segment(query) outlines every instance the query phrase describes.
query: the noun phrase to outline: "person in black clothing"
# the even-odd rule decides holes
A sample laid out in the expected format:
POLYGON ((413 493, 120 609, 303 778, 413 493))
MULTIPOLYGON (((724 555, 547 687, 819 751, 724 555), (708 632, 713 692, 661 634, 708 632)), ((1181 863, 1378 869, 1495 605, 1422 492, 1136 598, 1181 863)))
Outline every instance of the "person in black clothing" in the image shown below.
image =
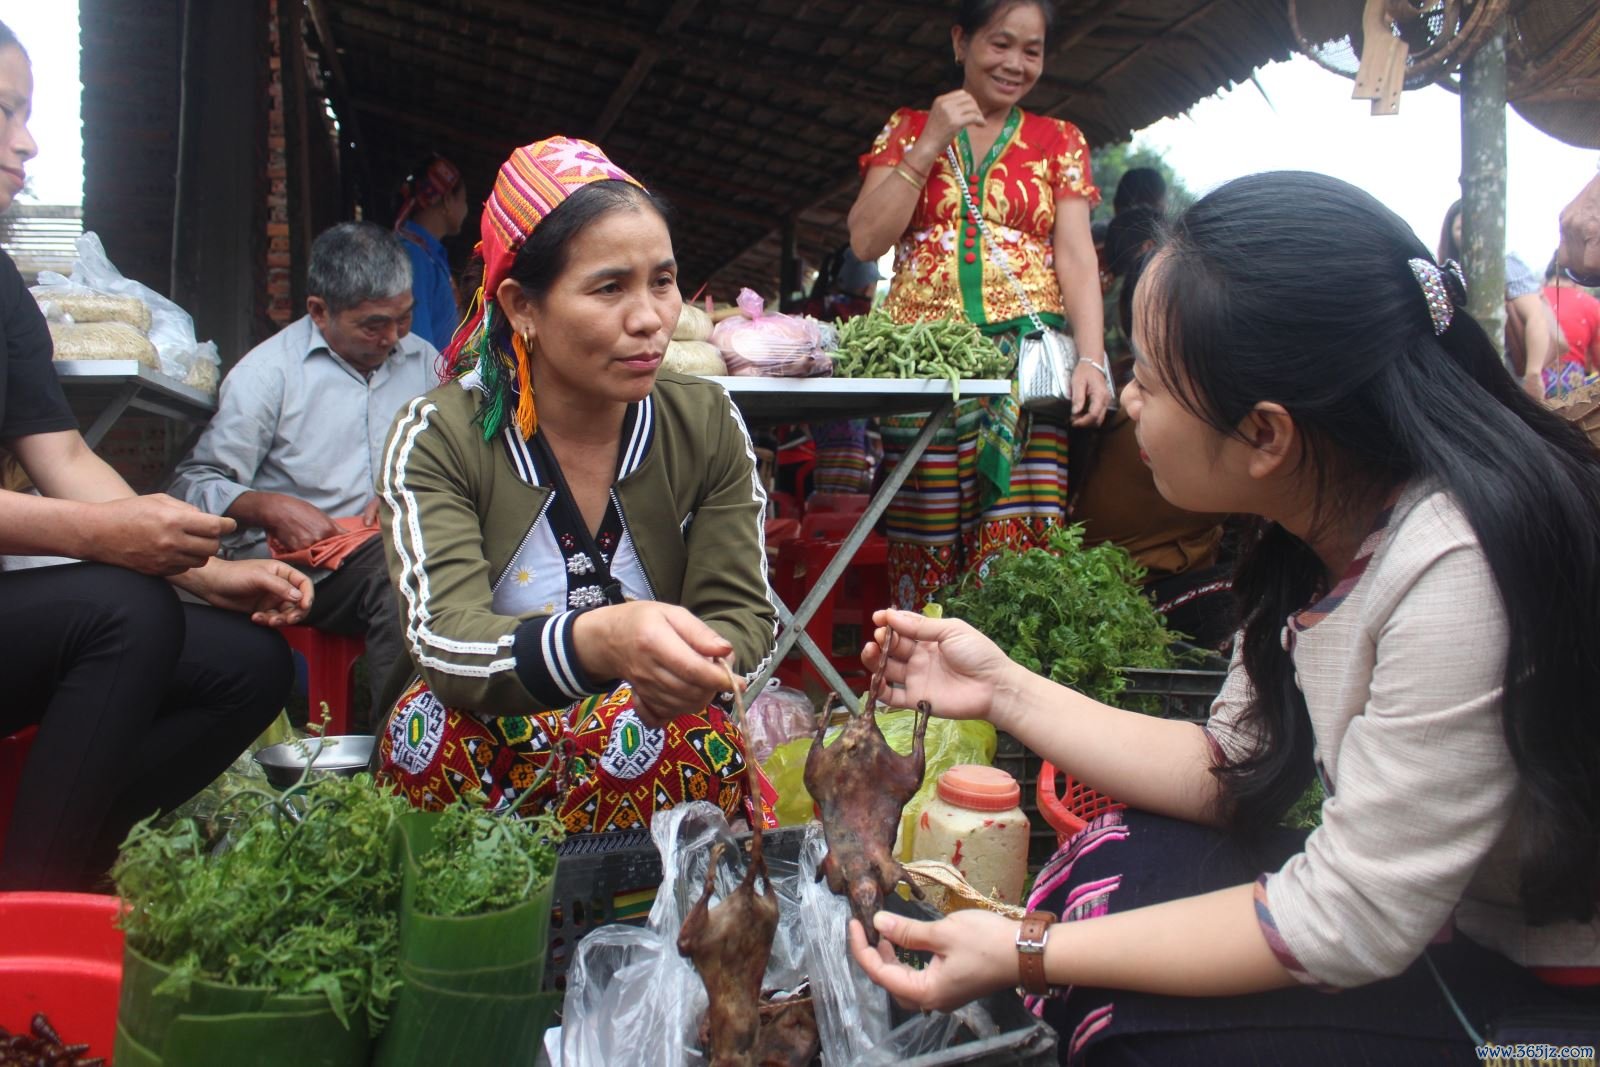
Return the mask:
MULTIPOLYGON (((0 554, 61 554, 86 562, 0 574, 0 634, 7 699, 0 703, 0 737, 37 724, 0 857, 0 890, 79 890, 96 888, 127 831, 137 820, 181 803, 225 769, 282 707, 293 677, 286 643, 269 627, 300 621, 313 598, 310 580, 284 563, 262 560, 233 563, 214 558, 221 537, 235 525, 166 496, 137 496, 120 476, 85 445, 56 377, 48 328, 10 257, 0 254, 0 443, 11 451, 40 494, 0 490, 0 554), (204 605, 180 603, 174 586, 204 601, 204 605)), ((33 78, 28 56, 10 29, 0 23, 0 210, 6 209, 23 184, 25 165, 38 151, 28 129, 33 78)))
POLYGON ((1110 273, 1122 283, 1118 298, 1118 313, 1120 336, 1125 345, 1130 335, 1131 302, 1138 272, 1155 245, 1161 220, 1165 217, 1167 186, 1160 172, 1152 168, 1132 168, 1121 177, 1114 198, 1114 216, 1108 225, 1106 236, 1106 260, 1110 273))

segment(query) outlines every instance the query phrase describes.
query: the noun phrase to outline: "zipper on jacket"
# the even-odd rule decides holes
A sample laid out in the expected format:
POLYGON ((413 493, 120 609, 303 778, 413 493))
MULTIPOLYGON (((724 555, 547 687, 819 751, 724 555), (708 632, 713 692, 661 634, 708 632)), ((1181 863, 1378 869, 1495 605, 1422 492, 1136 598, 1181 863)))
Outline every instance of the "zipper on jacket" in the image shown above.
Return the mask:
MULTIPOLYGON (((622 528, 622 536, 624 540, 631 540, 626 517, 614 486, 610 491, 610 499, 617 512, 622 528)), ((646 567, 635 545, 634 553, 639 565, 639 573, 644 584, 647 600, 657 601, 646 567)), ((613 553, 613 561, 616 553, 613 553)))
POLYGON ((534 533, 554 500, 554 493, 546 495, 545 500, 531 525, 519 543, 517 548, 507 566, 493 584, 491 588, 491 594, 497 592, 503 582, 512 574, 513 566, 526 548, 534 533))

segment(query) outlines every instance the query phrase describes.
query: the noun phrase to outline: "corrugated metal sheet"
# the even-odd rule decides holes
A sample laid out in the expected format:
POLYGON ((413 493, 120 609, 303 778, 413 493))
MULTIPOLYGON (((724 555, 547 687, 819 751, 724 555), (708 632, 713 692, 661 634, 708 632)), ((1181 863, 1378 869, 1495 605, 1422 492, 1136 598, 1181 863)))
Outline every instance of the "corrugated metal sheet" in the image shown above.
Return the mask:
POLYGON ((0 246, 16 263, 25 280, 31 285, 41 269, 69 274, 76 254, 74 243, 83 231, 82 208, 77 206, 45 205, 15 203, 0 219, 0 246))

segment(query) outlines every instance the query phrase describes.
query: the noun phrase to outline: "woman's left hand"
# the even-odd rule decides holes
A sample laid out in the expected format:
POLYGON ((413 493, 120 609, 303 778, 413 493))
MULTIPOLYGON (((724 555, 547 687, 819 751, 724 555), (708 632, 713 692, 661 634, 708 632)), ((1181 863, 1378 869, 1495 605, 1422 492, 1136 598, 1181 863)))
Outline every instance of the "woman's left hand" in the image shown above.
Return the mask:
POLYGON ((257 559, 230 561, 213 558, 205 567, 190 572, 185 576, 189 581, 179 583, 211 605, 222 609, 248 613, 255 624, 275 627, 299 624, 305 617, 314 599, 314 586, 308 575, 279 560, 257 559))
POLYGON ((1111 393, 1103 373, 1086 359, 1079 358, 1072 375, 1072 425, 1076 427, 1098 426, 1102 423, 1111 402, 1111 393))
POLYGON ((853 957, 869 978, 889 992, 903 1006, 911 1009, 949 1011, 998 990, 1017 986, 1020 979, 1016 941, 1020 924, 990 912, 972 909, 963 910, 936 922, 919 922, 882 910, 875 916, 875 925, 881 936, 877 949, 868 945, 860 922, 852 918, 849 927, 849 942, 853 957), (933 959, 919 971, 896 960, 893 945, 933 953, 933 959))

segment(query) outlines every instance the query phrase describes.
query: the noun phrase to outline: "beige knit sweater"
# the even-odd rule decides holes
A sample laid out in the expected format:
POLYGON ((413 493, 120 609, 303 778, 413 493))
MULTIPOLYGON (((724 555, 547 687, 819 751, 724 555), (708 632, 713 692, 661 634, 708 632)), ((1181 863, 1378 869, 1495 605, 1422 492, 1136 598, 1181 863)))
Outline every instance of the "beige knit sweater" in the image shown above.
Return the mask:
MULTIPOLYGON (((1517 772, 1504 742, 1499 713, 1508 633, 1504 609, 1487 562, 1465 516, 1445 493, 1411 489, 1399 496, 1386 525, 1368 538, 1344 582, 1285 632, 1315 733, 1317 759, 1330 793, 1305 849, 1266 878, 1264 926, 1300 965, 1291 969, 1305 981, 1341 988, 1359 985, 1404 971, 1446 925, 1521 964, 1600 965, 1600 923, 1527 927, 1517 905, 1517 824, 1511 807, 1517 772)), ((1248 751, 1250 740, 1235 722, 1252 697, 1249 680, 1236 659, 1207 727, 1230 760, 1248 751)))

